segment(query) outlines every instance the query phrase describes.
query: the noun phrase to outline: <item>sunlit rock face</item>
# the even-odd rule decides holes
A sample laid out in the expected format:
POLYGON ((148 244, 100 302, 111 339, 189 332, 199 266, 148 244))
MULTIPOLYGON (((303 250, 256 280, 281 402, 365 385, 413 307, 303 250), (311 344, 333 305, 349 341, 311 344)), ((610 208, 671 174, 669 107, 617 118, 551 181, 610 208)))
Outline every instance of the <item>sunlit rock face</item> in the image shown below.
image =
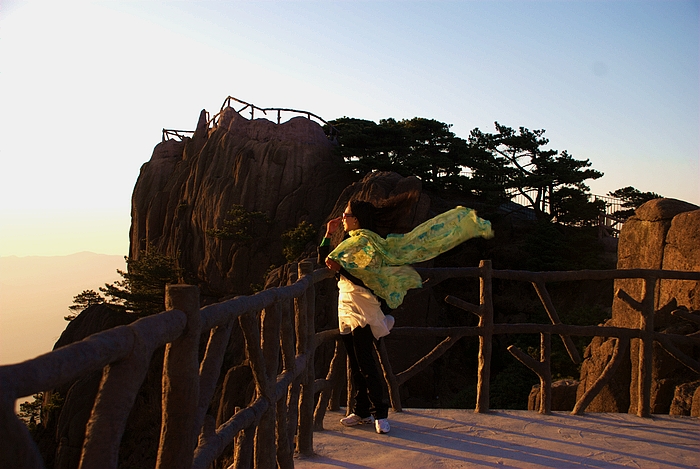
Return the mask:
POLYGON ((193 137, 182 142, 166 140, 155 147, 151 160, 143 166, 133 193, 130 255, 134 257, 150 243, 161 252, 176 257, 188 283, 199 284, 205 295, 215 298, 229 295, 250 293, 250 284, 261 283, 270 266, 283 264, 281 234, 305 221, 314 225, 320 233, 326 218, 333 208, 339 195, 351 180, 331 142, 317 123, 303 117, 297 117, 279 125, 265 119, 247 120, 231 108, 225 108, 214 127, 208 126, 204 110, 193 137), (269 223, 258 221, 250 229, 254 239, 243 242, 212 236, 208 231, 222 228, 228 212, 236 204, 251 212, 262 212, 270 219, 269 223))
MULTIPOLYGON (((618 269, 657 269, 687 271, 700 271, 700 209, 695 205, 673 199, 656 199, 643 204, 621 229, 618 253, 618 269)), ((700 282, 677 280, 660 280, 657 285, 654 321, 655 330, 689 335, 699 329, 693 323, 675 318, 670 313, 681 306, 690 310, 700 310, 700 282)), ((632 359, 625 359, 611 381, 591 404, 587 410, 597 412, 637 412, 639 342, 633 339, 628 355, 632 359)), ((651 413, 668 413, 676 387, 688 381, 692 373, 655 343, 652 370, 652 383, 651 413)), ((611 357, 613 350, 613 339, 595 338, 586 350, 586 358, 581 371, 581 384, 578 389, 579 397, 594 383, 611 357)), ((613 301, 612 317, 605 325, 633 328, 640 327, 640 313, 616 295, 613 301)), ((641 279, 617 279, 615 283, 615 291, 623 291, 637 301, 642 301, 645 286, 641 279)), ((679 347, 689 356, 698 359, 700 352, 697 347, 679 347)))

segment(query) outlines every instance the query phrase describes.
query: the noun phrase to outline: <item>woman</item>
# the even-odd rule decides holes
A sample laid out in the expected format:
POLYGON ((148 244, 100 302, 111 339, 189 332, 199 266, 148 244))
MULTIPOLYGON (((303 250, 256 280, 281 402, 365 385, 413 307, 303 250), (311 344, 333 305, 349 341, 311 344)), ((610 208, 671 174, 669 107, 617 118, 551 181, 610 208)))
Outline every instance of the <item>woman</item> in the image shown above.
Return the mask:
POLYGON ((421 287, 422 279, 409 264, 431 259, 474 236, 492 237, 490 223, 477 217, 472 210, 461 207, 448 211, 420 225, 407 234, 388 234, 385 239, 378 233, 388 232, 412 207, 418 199, 418 192, 408 192, 388 199, 376 205, 366 201, 351 200, 342 216, 328 222, 325 236, 319 249, 319 260, 325 258, 326 265, 338 274, 339 299, 338 304, 339 329, 348 354, 355 391, 355 405, 350 414, 341 420, 342 425, 351 426, 374 422, 377 433, 387 433, 391 430, 388 418, 388 400, 385 396, 380 373, 375 363, 372 350, 375 343, 388 334, 394 323, 393 316, 384 314, 382 309, 395 308, 401 304, 408 289, 421 287), (330 244, 330 238, 342 225, 347 237, 326 257, 330 244))

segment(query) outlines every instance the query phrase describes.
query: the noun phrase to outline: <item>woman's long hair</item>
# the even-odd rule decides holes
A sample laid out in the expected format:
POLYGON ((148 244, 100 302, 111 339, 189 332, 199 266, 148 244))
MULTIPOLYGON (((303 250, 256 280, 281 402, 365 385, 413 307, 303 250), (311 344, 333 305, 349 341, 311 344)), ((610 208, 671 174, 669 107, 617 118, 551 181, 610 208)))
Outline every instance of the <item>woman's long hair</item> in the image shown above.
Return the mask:
POLYGON ((350 200, 350 207, 351 213, 356 217, 361 228, 373 231, 384 237, 390 233, 400 233, 409 231, 412 227, 409 224, 412 218, 412 212, 420 196, 420 191, 415 191, 404 192, 387 199, 374 203, 362 200, 350 200))

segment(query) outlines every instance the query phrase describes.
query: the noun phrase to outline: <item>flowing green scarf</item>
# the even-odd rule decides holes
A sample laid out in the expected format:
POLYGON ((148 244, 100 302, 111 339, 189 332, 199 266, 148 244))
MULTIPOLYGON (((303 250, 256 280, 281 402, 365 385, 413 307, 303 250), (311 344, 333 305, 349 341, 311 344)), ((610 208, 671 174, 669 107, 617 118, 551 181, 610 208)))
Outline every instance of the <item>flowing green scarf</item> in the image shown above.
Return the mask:
POLYGON ((402 303, 407 291, 412 288, 420 288, 422 284, 421 276, 409 265, 431 259, 471 238, 477 237, 492 238, 493 234, 490 222, 477 217, 474 210, 459 206, 421 224, 407 234, 391 234, 385 239, 370 230, 360 229, 348 232, 350 237, 338 245, 328 256, 337 262, 350 273, 358 278, 377 295, 385 299, 390 308, 396 308, 402 303))

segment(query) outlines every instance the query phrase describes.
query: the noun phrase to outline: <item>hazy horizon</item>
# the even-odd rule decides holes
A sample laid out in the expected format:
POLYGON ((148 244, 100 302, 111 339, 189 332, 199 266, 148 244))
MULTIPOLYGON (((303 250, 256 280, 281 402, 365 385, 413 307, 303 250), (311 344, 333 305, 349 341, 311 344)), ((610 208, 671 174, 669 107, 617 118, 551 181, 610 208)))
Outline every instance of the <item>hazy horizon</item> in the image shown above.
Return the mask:
POLYGON ((17 363, 51 351, 55 343, 68 324, 63 318, 70 313, 69 306, 73 304, 73 297, 85 290, 97 290, 103 285, 121 279, 116 269, 125 270, 124 256, 99 254, 90 252, 80 252, 75 254, 60 256, 0 256, 0 365, 17 363))
MULTIPOLYGON (((13 254, 5 255, 0 255, 0 259, 7 258, 20 258, 43 257, 50 257, 63 258, 72 256, 76 256, 86 254, 86 255, 109 256, 119 256, 120 254, 113 254, 108 253, 98 252, 87 250, 81 250, 65 254, 43 255, 39 254, 17 255, 13 254)), ((128 252, 127 252, 121 257, 128 256, 128 252)))

